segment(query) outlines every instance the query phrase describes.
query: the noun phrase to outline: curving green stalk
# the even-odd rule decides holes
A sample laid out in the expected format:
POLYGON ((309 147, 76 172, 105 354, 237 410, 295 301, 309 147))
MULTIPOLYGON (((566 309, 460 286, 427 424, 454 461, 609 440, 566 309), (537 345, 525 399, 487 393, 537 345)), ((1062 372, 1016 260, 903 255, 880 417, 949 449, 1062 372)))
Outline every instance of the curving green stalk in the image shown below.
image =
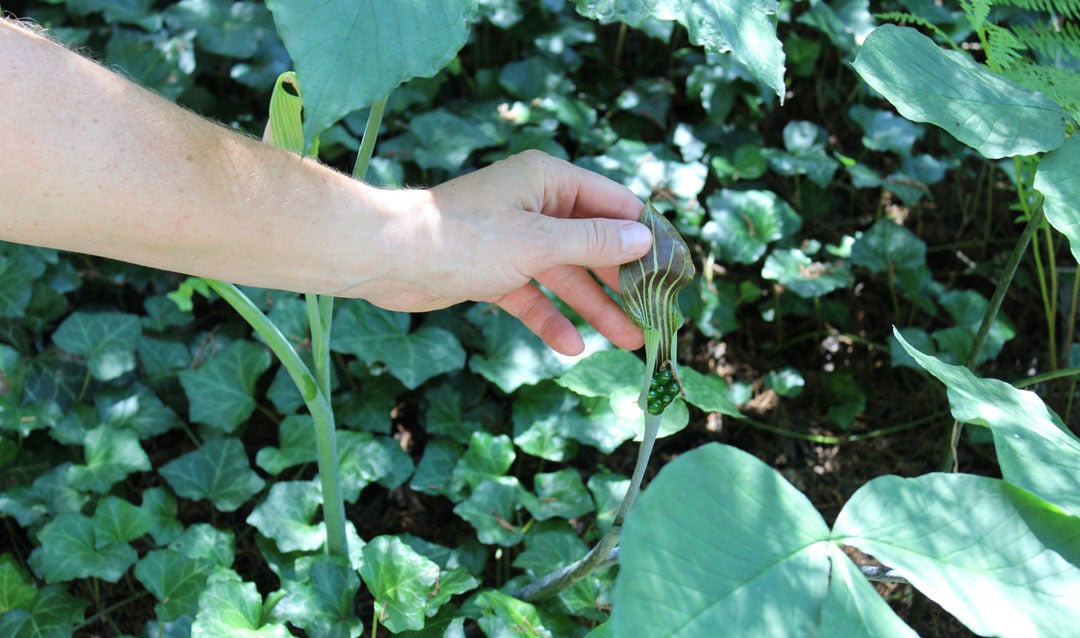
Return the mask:
POLYGON ((635 502, 661 425, 663 412, 678 394, 684 394, 676 369, 677 332, 685 320, 677 304, 678 291, 693 280, 695 272, 689 249, 677 230, 647 201, 640 221, 648 226, 653 236, 653 247, 644 257, 619 268, 620 293, 627 316, 645 332, 646 368, 638 403, 644 413, 644 435, 628 489, 611 526, 596 545, 579 561, 539 579, 515 592, 515 597, 531 602, 550 598, 581 580, 594 571, 617 561, 619 535, 623 521, 635 502))
MULTIPOLYGON (((331 362, 329 346, 334 302, 333 297, 310 294, 306 297, 311 336, 314 370, 309 369, 277 327, 249 298, 233 284, 210 280, 205 281, 244 318, 265 341, 281 362, 300 391, 314 422, 317 459, 327 534, 327 553, 348 559, 345 510, 339 471, 335 421, 331 403, 331 362)), ((269 120, 263 140, 302 156, 304 150, 304 139, 301 122, 302 98, 295 72, 287 72, 278 77, 271 99, 269 120)), ((373 106, 357 163, 356 177, 362 178, 370 159, 386 99, 373 106)), ((318 143, 317 137, 307 155, 317 155, 318 143)))

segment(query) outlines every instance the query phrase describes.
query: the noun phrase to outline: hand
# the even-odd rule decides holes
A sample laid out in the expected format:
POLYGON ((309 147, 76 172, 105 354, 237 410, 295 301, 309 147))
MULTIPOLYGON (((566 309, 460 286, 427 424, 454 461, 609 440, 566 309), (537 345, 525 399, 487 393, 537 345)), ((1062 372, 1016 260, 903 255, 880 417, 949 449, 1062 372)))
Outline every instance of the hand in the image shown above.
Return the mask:
POLYGON ((643 204, 626 188, 602 176, 539 152, 530 150, 431 189, 419 211, 409 213, 408 230, 400 239, 401 259, 389 277, 382 277, 375 290, 367 289, 360 295, 382 307, 401 310, 431 310, 467 300, 492 301, 523 322, 553 349, 564 354, 579 354, 585 345, 578 331, 533 281, 549 289, 618 346, 634 350, 643 344, 642 332, 629 321, 619 306, 607 295, 587 269, 615 290, 618 265, 641 257, 652 244, 647 228, 637 222, 643 204))

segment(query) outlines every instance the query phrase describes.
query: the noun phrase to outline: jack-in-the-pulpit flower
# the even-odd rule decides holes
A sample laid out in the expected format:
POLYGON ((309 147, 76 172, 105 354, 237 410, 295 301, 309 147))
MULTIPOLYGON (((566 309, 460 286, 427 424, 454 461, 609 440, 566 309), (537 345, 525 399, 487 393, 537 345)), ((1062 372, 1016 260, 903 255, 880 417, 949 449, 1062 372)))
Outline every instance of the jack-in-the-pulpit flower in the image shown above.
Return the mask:
POLYGON ((676 229, 650 202, 646 202, 645 208, 639 221, 649 227, 653 236, 652 249, 639 260, 625 264, 619 270, 620 295, 626 312, 631 321, 645 332, 646 372, 638 405, 650 414, 659 415, 682 391, 675 364, 677 332, 685 320, 677 304, 678 292, 693 280, 695 270, 688 247, 676 229))

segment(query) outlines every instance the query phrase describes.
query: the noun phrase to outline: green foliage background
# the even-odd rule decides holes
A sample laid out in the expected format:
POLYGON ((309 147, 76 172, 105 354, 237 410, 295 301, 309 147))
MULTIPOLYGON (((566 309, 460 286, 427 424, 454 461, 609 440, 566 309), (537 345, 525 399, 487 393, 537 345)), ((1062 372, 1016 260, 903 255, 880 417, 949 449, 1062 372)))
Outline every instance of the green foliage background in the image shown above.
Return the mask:
MULTIPOLYGON (((484 0, 445 3, 460 29, 446 32, 440 73, 411 80, 391 92, 368 178, 386 186, 435 184, 524 149, 539 149, 606 174, 656 202, 691 243, 700 275, 680 298, 689 320, 680 343, 688 399, 669 409, 655 469, 680 456, 644 495, 622 559, 627 578, 614 588, 616 569, 601 570, 545 604, 528 604, 510 596, 520 585, 575 560, 609 526, 633 465, 641 362, 584 327, 588 353, 575 361, 553 354, 512 318, 480 304, 412 317, 347 300, 335 311, 333 396, 350 551, 348 560, 327 557, 311 419, 286 373, 245 323, 197 281, 128 265, 15 245, 0 245, 0 511, 8 533, 0 548, 0 635, 358 635, 361 631, 410 636, 508 635, 629 636, 656 621, 676 636, 682 606, 663 616, 647 604, 688 588, 717 595, 716 573, 732 574, 730 561, 702 571, 677 569, 688 529, 714 530, 768 573, 764 581, 735 574, 733 592, 771 602, 740 626, 775 636, 836 617, 833 632, 858 616, 863 635, 1022 635, 1026 628, 985 610, 998 607, 1059 620, 1077 612, 1076 569, 1076 444, 1077 287, 1073 235, 1076 165, 1065 154, 1025 157, 992 136, 969 140, 950 123, 904 110, 936 86, 925 74, 896 109, 880 97, 870 54, 852 64, 870 32, 883 20, 919 26, 938 46, 915 40, 902 53, 935 56, 966 41, 986 70, 1044 92, 1047 107, 1076 117, 1077 13, 1071 4, 869 2, 857 0, 736 4, 761 33, 777 28, 779 42, 745 46, 745 31, 715 34, 702 27, 722 3, 484 0), (903 525, 951 552, 986 546, 1018 564, 1038 552, 1050 572, 1066 574, 1031 601, 1025 579, 975 552, 943 571, 888 551, 891 525, 903 525), (1041 222, 973 368, 1039 390, 1040 397, 962 371, 1020 230, 1043 206, 1055 229, 1041 222), (904 572, 913 584, 870 589, 838 545, 857 545, 904 572), (963 475, 897 479, 935 471, 951 425, 954 417, 975 424, 960 441, 959 469, 1008 481, 963 475), (1008 528, 1013 545, 996 548, 995 525, 1018 511, 1027 523, 1008 528), (769 519, 777 540, 766 549, 750 521, 769 519), (984 508, 973 512, 958 494, 979 494, 984 508), (926 611, 924 593, 957 617, 926 611), (982 601, 975 614, 963 606, 967 595, 982 601), (946 398, 924 369, 950 387, 946 398)), ((306 3, 211 0, 53 0, 2 5, 172 100, 249 134, 262 135, 273 81, 292 66, 270 11, 286 12, 306 3)), ((347 96, 306 101, 308 142, 318 133, 321 159, 350 171, 371 103, 394 87, 362 73, 298 64, 301 79, 347 85, 347 96)), ((306 306, 295 293, 246 290, 304 356, 310 353, 306 306)), ((380 51, 410 72, 410 39, 435 36, 424 12, 395 14, 376 3, 405 35, 380 51)), ((737 597, 686 635, 711 635, 749 602, 737 597)), ((1076 148, 1051 136, 1023 153, 1076 148)), ((886 54, 877 65, 908 73, 886 54)))

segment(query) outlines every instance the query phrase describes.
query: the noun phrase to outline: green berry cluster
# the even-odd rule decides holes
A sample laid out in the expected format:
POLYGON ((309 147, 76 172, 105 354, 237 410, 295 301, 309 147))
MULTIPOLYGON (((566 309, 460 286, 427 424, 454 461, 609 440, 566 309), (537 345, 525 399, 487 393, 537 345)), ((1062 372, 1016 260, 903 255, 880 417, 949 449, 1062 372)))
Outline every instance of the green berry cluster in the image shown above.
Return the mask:
POLYGON ((680 393, 680 388, 671 370, 667 365, 653 373, 647 397, 647 412, 652 415, 660 415, 665 409, 680 393))

